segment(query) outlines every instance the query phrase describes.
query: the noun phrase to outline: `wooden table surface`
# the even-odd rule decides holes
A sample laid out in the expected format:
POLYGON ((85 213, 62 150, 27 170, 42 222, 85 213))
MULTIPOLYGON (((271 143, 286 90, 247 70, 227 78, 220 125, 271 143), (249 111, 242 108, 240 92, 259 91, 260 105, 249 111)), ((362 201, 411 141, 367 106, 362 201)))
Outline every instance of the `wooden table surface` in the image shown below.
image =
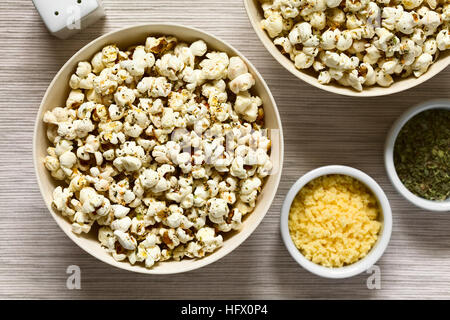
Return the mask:
POLYGON ((242 0, 214 1, 210 0, 146 1, 115 0, 103 1, 107 15, 105 19, 65 41, 49 36, 30 0, 1 0, 0 6, 0 298, 20 298, 157 299, 206 298, 238 299, 323 298, 377 299, 450 298, 450 214, 432 213, 416 208, 404 200, 389 183, 383 164, 383 144, 390 125, 408 106, 434 98, 450 98, 450 72, 448 68, 428 82, 405 92, 384 97, 360 99, 340 96, 319 90, 297 79, 281 67, 265 50, 248 21, 242 0), (266 80, 277 102, 284 128, 285 144, 285 160, 282 181, 272 207, 261 224, 248 240, 232 253, 212 265, 184 274, 157 276, 136 274, 114 268, 97 260, 75 245, 58 227, 45 207, 37 185, 32 162, 32 136, 36 113, 46 88, 63 63, 82 46, 106 32, 125 26, 144 22, 175 22, 204 29, 227 41, 240 50, 258 69, 266 80), (328 280, 317 277, 304 270, 290 257, 281 240, 279 230, 279 218, 282 201, 291 184, 301 175, 314 168, 329 164, 343 164, 359 168, 376 179, 388 195, 393 211, 393 232, 389 247, 377 265, 381 268, 381 290, 369 290, 366 284, 368 273, 342 280, 328 280), (77 264, 81 269, 81 290, 68 290, 66 286, 66 267, 77 264))

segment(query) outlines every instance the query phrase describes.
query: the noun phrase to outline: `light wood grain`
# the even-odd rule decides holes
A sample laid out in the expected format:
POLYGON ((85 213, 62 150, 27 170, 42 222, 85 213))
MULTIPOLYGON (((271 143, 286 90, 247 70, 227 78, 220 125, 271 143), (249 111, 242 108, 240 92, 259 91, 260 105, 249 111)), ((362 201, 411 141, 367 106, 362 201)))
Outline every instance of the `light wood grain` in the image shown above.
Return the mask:
POLYGON ((208 298, 389 298, 393 299, 432 298, 450 298, 450 214, 430 213, 411 206, 394 191, 385 174, 383 162, 383 145, 387 131, 394 120, 409 106, 432 98, 450 98, 450 72, 448 68, 439 75, 420 86, 405 92, 386 97, 362 99, 339 96, 321 91, 300 81, 286 71, 267 53, 250 26, 241 0, 216 1, 208 0, 148 1, 104 0, 107 18, 68 40, 59 40, 49 35, 30 1, 2 0, 0 4, 0 36, 2 43, 0 56, 0 298, 86 298, 90 299, 119 298, 153 299, 208 298), (283 123, 285 138, 285 162, 282 180, 278 193, 269 213, 252 236, 230 255, 207 267, 189 273, 169 276, 146 276, 116 269, 96 260, 72 243, 57 226, 46 209, 35 180, 32 158, 32 142, 33 126, 40 101, 50 81, 65 61, 78 49, 99 35, 123 26, 146 22, 175 22, 204 29, 232 44, 251 60, 265 78, 277 102, 283 123), (286 252, 279 234, 279 213, 284 196, 293 182, 306 171, 325 164, 345 164, 361 169, 377 180, 386 192, 393 208, 394 224, 392 238, 386 253, 378 263, 382 273, 382 290, 368 290, 366 286, 367 273, 347 280, 328 280, 317 277, 300 268, 286 252), (80 265, 82 272, 82 290, 66 290, 66 267, 71 264, 80 265))

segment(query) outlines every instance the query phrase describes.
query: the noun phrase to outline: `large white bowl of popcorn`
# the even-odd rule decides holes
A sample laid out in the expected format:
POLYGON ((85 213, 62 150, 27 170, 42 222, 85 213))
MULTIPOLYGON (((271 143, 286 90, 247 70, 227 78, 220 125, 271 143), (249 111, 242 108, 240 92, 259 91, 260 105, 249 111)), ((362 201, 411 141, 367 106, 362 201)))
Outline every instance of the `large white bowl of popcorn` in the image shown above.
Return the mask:
POLYGON ((34 162, 39 185, 45 202, 56 222, 73 241, 86 251, 106 263, 130 271, 154 274, 178 273, 196 269, 216 261, 236 248, 254 231, 269 209, 279 184, 283 159, 283 138, 281 124, 276 104, 266 84, 253 65, 231 46, 204 31, 173 24, 144 24, 114 31, 94 40, 76 53, 61 69, 51 83, 42 101, 37 117, 34 136, 34 162))
POLYGON ((318 88, 339 94, 351 96, 378 96, 396 93, 413 87, 429 79, 450 65, 450 3, 446 0, 379 0, 375 1, 365 0, 244 0, 249 19, 262 43, 277 61, 295 76, 318 88))

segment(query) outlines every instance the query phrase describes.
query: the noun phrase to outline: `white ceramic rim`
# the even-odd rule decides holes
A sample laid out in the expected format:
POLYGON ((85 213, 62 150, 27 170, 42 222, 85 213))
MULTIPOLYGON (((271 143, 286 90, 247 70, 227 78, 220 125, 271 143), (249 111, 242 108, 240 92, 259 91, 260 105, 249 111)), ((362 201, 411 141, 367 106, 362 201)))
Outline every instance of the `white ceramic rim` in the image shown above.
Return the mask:
POLYGON ((280 225, 282 238, 285 245, 291 256, 304 268, 312 273, 325 278, 331 278, 335 279, 352 277, 365 271, 375 264, 382 255, 387 247, 392 233, 392 214, 389 202, 384 192, 375 180, 360 170, 351 167, 339 165, 332 165, 320 167, 308 172, 297 180, 290 189, 285 198, 282 208, 280 225), (350 265, 337 268, 330 268, 322 266, 312 262, 303 256, 303 255, 297 248, 291 238, 288 225, 290 207, 297 193, 309 182, 321 176, 331 174, 338 174, 350 176, 362 182, 373 192, 379 203, 382 214, 382 228, 377 241, 368 254, 360 260, 350 265))
POLYGON ((210 33, 197 28, 184 26, 185 25, 174 23, 142 23, 121 28, 109 32, 92 40, 73 54, 59 70, 49 85, 41 101, 36 118, 33 133, 33 159, 34 171, 41 195, 46 205, 49 212, 62 231, 80 248, 95 258, 113 267, 133 272, 144 274, 172 274, 183 273, 195 270, 216 262, 233 251, 247 240, 247 239, 256 229, 262 221, 267 213, 274 199, 280 182, 284 159, 284 140, 281 120, 276 103, 270 90, 264 79, 255 66, 238 50, 227 42, 210 33), (236 52, 239 57, 248 65, 252 67, 257 78, 261 79, 261 83, 276 110, 276 121, 279 127, 279 138, 280 142, 279 151, 279 171, 273 194, 270 195, 272 198, 269 203, 265 214, 253 225, 249 228, 247 228, 247 232, 240 243, 226 251, 213 252, 214 259, 199 259, 197 264, 186 267, 181 270, 173 271, 169 272, 144 268, 136 268, 127 262, 119 262, 100 257, 90 248, 81 245, 77 235, 72 232, 66 232, 62 225, 66 220, 58 220, 51 206, 45 199, 41 182, 39 178, 38 169, 39 165, 35 147, 38 127, 38 123, 42 118, 43 109, 42 104, 46 99, 50 89, 54 84, 65 67, 73 62, 77 57, 78 53, 84 50, 96 42, 108 37, 113 34, 127 30, 146 26, 150 27, 155 26, 163 26, 161 27, 172 26, 187 29, 203 34, 215 39, 236 52))
POLYGON ((384 152, 385 167, 389 178, 392 184, 399 193, 406 199, 416 206, 426 210, 439 212, 446 211, 450 211, 450 199, 443 201, 433 201, 422 198, 414 194, 405 187, 399 178, 396 172, 393 158, 395 142, 400 131, 405 124, 414 116, 426 110, 435 109, 445 109, 450 110, 450 99, 440 99, 438 100, 431 100, 412 107, 409 109, 398 118, 392 126, 387 136, 387 139, 385 145, 385 154, 384 152))
POLYGON ((287 70, 296 77, 309 84, 315 87, 331 93, 347 96, 358 97, 370 97, 383 96, 398 93, 410 89, 423 83, 436 75, 450 65, 450 54, 438 59, 445 59, 447 63, 442 62, 442 67, 429 70, 418 78, 415 78, 416 81, 411 85, 407 85, 393 89, 390 87, 374 87, 380 90, 373 91, 369 89, 372 87, 364 87, 363 91, 359 92, 349 87, 338 85, 324 85, 319 83, 316 78, 312 81, 304 72, 295 68, 294 63, 287 57, 282 54, 275 46, 270 38, 265 31, 259 27, 259 22, 253 21, 249 6, 255 0, 243 0, 246 10, 247 16, 255 32, 262 43, 267 50, 277 62, 283 66, 287 70), (271 41, 266 41, 268 39, 271 41))

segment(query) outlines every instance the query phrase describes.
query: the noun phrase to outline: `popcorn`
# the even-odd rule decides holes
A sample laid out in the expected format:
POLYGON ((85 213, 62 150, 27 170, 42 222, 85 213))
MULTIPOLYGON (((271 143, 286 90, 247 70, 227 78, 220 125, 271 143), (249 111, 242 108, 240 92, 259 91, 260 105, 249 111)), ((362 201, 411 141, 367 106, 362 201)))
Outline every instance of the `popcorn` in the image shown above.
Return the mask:
POLYGON ((227 68, 229 63, 229 59, 227 54, 223 52, 211 52, 206 54, 207 59, 205 59, 200 62, 200 66, 203 73, 204 79, 214 80, 218 80, 226 77, 227 73, 227 68))
POLYGON ((207 201, 206 205, 207 207, 209 220, 214 223, 220 224, 220 223, 224 222, 224 218, 228 215, 229 211, 229 208, 227 203, 225 200, 217 198, 211 198, 211 199, 207 201))
POLYGON ((149 189, 152 188, 158 183, 159 179, 159 175, 157 171, 150 169, 144 169, 138 178, 141 184, 145 189, 149 189))
POLYGON ((72 89, 92 89, 93 87, 93 81, 95 77, 95 74, 91 73, 92 69, 91 64, 88 62, 79 62, 75 74, 72 75, 70 79, 69 84, 72 89))
POLYGON ((234 80, 234 79, 243 74, 244 74, 248 73, 248 69, 245 63, 243 62, 241 58, 237 57, 231 57, 229 61, 228 72, 228 77, 230 80, 234 80))
POLYGON ((129 228, 130 228, 132 224, 132 220, 128 217, 122 217, 124 218, 114 220, 111 224, 111 229, 115 231, 115 230, 119 230, 122 232, 127 232, 129 228))
POLYGON ((387 87, 391 85, 393 82, 393 78, 388 74, 383 71, 384 70, 379 69, 377 70, 376 71, 376 83, 383 87, 387 87))
POLYGON ((314 61, 314 57, 310 55, 305 54, 304 52, 300 52, 300 53, 296 55, 294 60, 295 66, 299 69, 306 69, 312 66, 312 65, 314 61))
POLYGON ((340 31, 337 29, 333 30, 335 31, 329 30, 325 31, 322 35, 321 46, 323 49, 330 50, 335 48, 337 39, 340 34, 340 31))
POLYGON ((434 39, 429 39, 425 41, 423 48, 423 52, 428 54, 433 55, 436 53, 437 49, 438 49, 436 40, 434 39))
POLYGON ((114 245, 115 239, 113 231, 108 227, 100 227, 98 233, 98 239, 99 241, 102 245, 103 246, 109 249, 112 249, 114 245))
POLYGON ((91 224, 86 223, 82 223, 74 222, 71 226, 72 232, 74 232, 76 234, 87 233, 89 232, 91 228, 91 224))
POLYGON ((60 164, 58 158, 53 156, 46 156, 45 161, 44 159, 44 164, 47 169, 48 170, 52 172, 53 172, 59 169, 60 168, 60 164))
POLYGON ((103 202, 104 197, 96 192, 95 189, 88 187, 84 187, 80 192, 79 200, 82 207, 83 212, 86 213, 91 213, 93 212, 104 203, 103 202))
POLYGON ((450 49, 450 34, 448 30, 449 29, 444 29, 440 31, 436 37, 436 40, 438 48, 441 51, 450 49))
POLYGON ((213 228, 208 227, 204 227, 199 230, 195 235, 199 242, 203 247, 203 249, 207 252, 211 252, 215 251, 218 247, 222 246, 223 239, 221 235, 215 236, 215 232, 213 228))
POLYGON ((137 244, 136 239, 127 233, 124 232, 120 230, 115 230, 114 233, 114 235, 119 242, 122 247, 127 250, 132 250, 136 249, 137 244))
POLYGON ((102 71, 105 67, 104 63, 103 65, 102 56, 103 56, 102 52, 99 52, 95 54, 91 61, 92 69, 92 71, 96 74, 97 74, 102 71))
POLYGON ((282 32, 283 28, 283 19, 280 13, 276 12, 277 11, 272 11, 270 15, 265 19, 261 21, 261 27, 266 30, 271 38, 273 38, 277 36, 282 32))
POLYGON ((189 67, 185 67, 181 74, 182 80, 187 83, 186 87, 187 89, 192 91, 197 87, 204 83, 204 76, 202 70, 196 69, 192 69, 194 68, 187 66, 189 67))
POLYGON ((139 159, 135 157, 131 156, 127 156, 123 157, 118 157, 113 161, 113 165, 120 171, 124 171, 129 172, 136 171, 140 169, 142 165, 142 161, 139 159))
POLYGON ((397 30, 405 34, 411 34, 414 32, 414 28, 417 26, 418 22, 418 17, 416 13, 412 13, 405 11, 404 11, 399 18, 396 25, 396 30, 397 30))
POLYGON ((68 188, 64 188, 64 189, 60 186, 58 186, 53 192, 53 198, 52 205, 59 211, 64 215, 69 216, 71 216, 75 214, 75 210, 70 207, 70 201, 73 194, 68 188))
POLYGON ((329 71, 321 71, 318 78, 318 82, 321 84, 326 84, 330 83, 331 79, 332 79, 329 71))
POLYGON ((107 67, 112 67, 115 63, 115 62, 118 57, 119 49, 115 46, 117 45, 107 45, 109 46, 105 46, 102 50, 102 55, 101 57, 103 65, 107 67))
POLYGON ((229 83, 229 87, 232 92, 236 94, 240 92, 246 91, 250 89, 255 83, 255 81, 253 77, 250 73, 245 73, 240 75, 235 78, 229 83))
POLYGON ((156 77, 158 78, 150 77, 145 77, 137 84, 137 90, 142 94, 147 93, 151 97, 167 97, 171 91, 172 87, 171 83, 167 81, 167 78, 163 77, 156 77))
POLYGON ((129 189, 129 185, 128 181, 125 179, 117 183, 115 183, 111 184, 109 190, 108 189, 109 194, 109 198, 112 202, 117 203, 123 205, 131 203, 136 197, 134 193, 129 189))
POLYGON ((373 68, 370 64, 366 63, 361 63, 359 67, 357 68, 358 74, 362 77, 364 82, 362 83, 369 86, 374 84, 376 81, 376 74, 373 68))
POLYGON ((353 44, 353 40, 351 32, 347 30, 345 30, 338 35, 336 45, 336 49, 340 50, 341 51, 345 51, 349 49, 352 45, 353 44))
POLYGON ((280 50, 283 54, 291 54, 293 50, 293 47, 291 43, 288 38, 284 37, 279 37, 274 39, 274 43, 280 50))
POLYGON ((144 46, 139 46, 135 48, 135 49, 131 60, 124 60, 120 62, 120 66, 126 70, 130 75, 134 77, 143 75, 147 69, 151 68, 155 63, 155 57, 151 52, 147 53, 144 46))
POLYGON ((433 57, 428 53, 423 53, 416 59, 412 66, 414 75, 418 77, 427 71, 428 67, 432 64, 432 61, 433 57))
MULTIPOLYGON (((264 179, 271 172, 270 141, 263 130, 264 111, 261 98, 249 92, 255 84, 255 80, 244 61, 238 57, 229 57, 225 52, 209 51, 204 41, 200 40, 190 44, 180 42, 174 37, 148 37, 146 43, 121 51, 114 43, 105 47, 88 61, 81 61, 69 81, 70 91, 65 105, 46 112, 42 120, 48 124, 47 135, 51 143, 43 162, 53 177, 66 185, 55 187, 52 206, 69 220, 74 234, 87 233, 97 224, 99 243, 118 261, 128 260, 132 264, 142 263, 149 269, 157 263, 171 259, 200 258, 218 249, 223 243, 222 233, 242 228, 242 217, 253 210, 264 179)), ((310 22, 297 27, 303 50, 297 50, 286 36, 279 39, 279 43, 290 55, 307 56, 308 63, 319 56, 320 40, 312 31, 316 26, 323 25, 325 16, 318 11, 308 13, 310 22)), ((357 67, 356 61, 347 56, 337 55, 336 67, 349 72, 357 67)), ((283 16, 291 16, 301 9, 296 0, 278 4, 283 16)), ((431 54, 443 41, 442 36, 423 45, 423 51, 431 54)), ((291 22, 281 25, 283 33, 293 27, 291 22)), ((316 69, 325 70, 325 63, 317 62, 316 69)), ((333 60, 334 56, 331 51, 324 59, 333 60)), ((313 5, 319 9, 324 3, 320 1, 313 5)))
POLYGON ((388 87, 398 78, 403 78, 412 74, 417 77, 421 76, 438 57, 440 52, 449 49, 450 39, 448 29, 450 18, 450 6, 446 1, 432 0, 398 0, 394 1, 382 0, 373 1, 365 0, 314 0, 300 1, 278 0, 264 0, 261 5, 264 15, 261 26, 266 31, 282 54, 288 55, 297 69, 315 71, 319 83, 325 85, 335 81, 344 86, 348 86, 360 92, 366 86, 378 85, 388 87), (364 75, 359 72, 361 68, 370 72, 364 75))
POLYGON ((199 40, 194 42, 190 45, 190 49, 193 55, 196 56, 203 56, 207 51, 207 46, 205 42, 201 40, 199 40))
POLYGON ((412 9, 419 7, 422 4, 423 0, 402 0, 401 2, 404 8, 409 10, 412 9))
POLYGON ((160 228, 159 231, 162 241, 169 249, 173 249, 179 245, 180 243, 180 241, 177 236, 176 233, 175 229, 171 228, 171 229, 160 228))
POLYGON ((157 246, 151 246, 153 247, 146 248, 145 251, 145 257, 146 255, 145 261, 145 265, 147 268, 151 268, 155 263, 161 259, 161 251, 159 247, 157 246))
POLYGON ((425 33, 425 35, 429 36, 434 34, 439 26, 442 24, 442 18, 440 14, 434 11, 430 10, 428 10, 425 15, 424 15, 420 21, 423 26, 423 29, 425 33))
POLYGON ((181 60, 175 55, 168 53, 161 57, 161 59, 157 60, 155 66, 156 64, 156 69, 160 75, 164 76, 168 79, 173 81, 178 79, 177 74, 177 73, 183 69, 184 65, 182 60, 181 60))
POLYGON ((321 30, 325 28, 326 26, 326 16, 325 12, 313 12, 310 16, 310 21, 309 21, 312 27, 318 30, 321 30))
POLYGON ((370 1, 368 0, 346 0, 346 1, 345 5, 348 10, 352 12, 357 12, 361 10, 367 6, 370 1))
POLYGON ((71 91, 66 102, 66 107, 70 109, 71 108, 76 108, 80 106, 83 102, 85 97, 82 91, 78 89, 76 90, 71 90, 71 91))
POLYGON ((174 37, 167 37, 163 36, 158 38, 150 37, 147 38, 145 44, 145 50, 154 54, 161 54, 171 49, 176 45, 177 41, 178 40, 174 37))
POLYGON ((72 168, 75 164, 77 160, 77 159, 76 155, 73 152, 69 151, 65 151, 59 158, 59 162, 61 167, 70 168, 72 168))
POLYGON ((117 90, 114 95, 114 99, 118 106, 130 106, 134 101, 136 97, 134 91, 124 86, 121 86, 117 88, 117 90))
POLYGON ((116 205, 112 205, 113 213, 114 211, 114 216, 117 218, 122 218, 126 217, 126 215, 130 212, 130 208, 117 204, 116 205))

